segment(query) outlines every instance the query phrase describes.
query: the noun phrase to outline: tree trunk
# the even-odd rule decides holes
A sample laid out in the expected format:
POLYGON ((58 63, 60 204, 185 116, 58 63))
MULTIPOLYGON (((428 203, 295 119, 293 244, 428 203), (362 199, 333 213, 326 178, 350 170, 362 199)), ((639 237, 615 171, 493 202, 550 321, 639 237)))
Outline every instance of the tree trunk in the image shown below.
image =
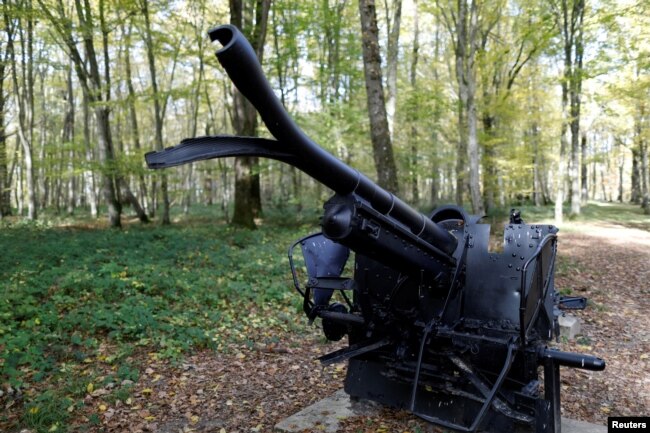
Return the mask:
POLYGON ((102 193, 107 204, 108 208, 108 217, 110 226, 116 228, 121 227, 121 218, 122 208, 118 194, 118 186, 116 183, 114 173, 116 169, 110 128, 109 115, 109 110, 105 106, 97 105, 94 110, 97 121, 97 139, 99 154, 99 161, 103 171, 102 176, 102 193))
POLYGON ((11 187, 8 181, 7 162, 8 160, 7 147, 4 124, 4 104, 3 95, 0 95, 0 219, 12 215, 11 209, 10 196, 11 187))
MULTIPOLYGON (((77 9, 83 29, 86 52, 90 65, 91 101, 95 106, 94 110, 97 121, 97 139, 99 154, 99 160, 103 170, 102 183, 102 192, 108 208, 108 217, 110 226, 116 228, 121 227, 121 218, 122 208, 119 195, 119 183, 116 176, 117 170, 110 126, 110 109, 106 104, 110 99, 110 86, 109 65, 105 64, 105 72, 102 84, 92 32, 93 23, 91 6, 88 0, 84 0, 84 7, 80 7, 80 0, 76 0, 77 9), (86 18, 82 18, 85 13, 86 18)), ((104 62, 108 64, 108 58, 104 17, 104 0, 100 0, 100 24, 102 32, 104 53, 104 62)))
MULTIPOLYGON (((417 129, 418 116, 411 115, 412 121, 410 136, 410 170, 411 192, 413 205, 417 206, 420 201, 418 183, 418 127, 417 129)), ((413 42, 410 77, 411 90, 415 98, 419 94, 417 86, 417 67, 419 59, 419 17, 417 0, 414 1, 414 37, 413 42)), ((435 205, 437 194, 436 178, 432 175, 432 204, 435 205)), ((437 141, 434 137, 434 144, 437 144, 437 141)), ((433 130, 435 136, 438 131, 433 130)), ((437 55, 434 61, 437 62, 437 55)))
POLYGON ((538 207, 542 205, 542 189, 540 172, 541 168, 541 162, 539 144, 539 128, 537 122, 533 120, 530 130, 531 141, 533 148, 533 159, 532 163, 533 167, 533 201, 535 206, 538 207))
POLYGON ((476 1, 467 2, 461 1, 458 5, 458 15, 455 32, 456 40, 455 47, 456 63, 456 76, 459 88, 460 110, 464 122, 459 126, 461 137, 461 149, 466 146, 467 160, 469 167, 469 177, 466 182, 469 187, 470 197, 474 214, 483 214, 483 207, 480 190, 478 135, 478 123, 476 101, 476 67, 475 63, 477 46, 478 14, 476 1))
POLYGON ((587 150, 587 138, 586 133, 583 132, 581 135, 581 203, 586 206, 588 199, 588 173, 587 150))
POLYGON ((565 120, 569 125, 571 135, 570 148, 569 181, 571 193, 570 200, 571 214, 576 215, 580 213, 581 202, 580 167, 580 133, 581 103, 584 45, 583 41, 584 27, 585 0, 561 0, 562 11, 556 11, 556 19, 561 29, 562 39, 564 46, 564 81, 568 88, 569 113, 565 120))
POLYGON ((498 176, 496 164, 497 162, 496 147, 496 116, 486 112, 482 115, 483 132, 488 142, 483 146, 484 150, 483 161, 484 170, 483 177, 483 194, 485 198, 485 211, 489 216, 495 210, 497 189, 498 176))
POLYGON ((563 119, 560 155, 560 166, 558 172, 558 190, 556 199, 555 210, 556 223, 560 223, 562 219, 562 202, 564 198, 564 168, 566 153, 570 151, 569 175, 571 215, 580 214, 581 199, 580 176, 580 121, 584 42, 583 44, 585 0, 561 0, 556 4, 552 4, 555 20, 560 31, 563 45, 564 65, 562 84, 562 95, 563 119), (568 141, 566 136, 569 130, 572 138, 568 141))
MULTIPOLYGON (((255 228, 254 218, 260 216, 262 212, 259 181, 258 158, 254 157, 236 157, 235 162, 235 203, 232 224, 244 227, 255 228)), ((261 64, 262 61, 270 6, 271 0, 256 0, 253 8, 244 10, 243 0, 230 0, 230 22, 241 29, 250 41, 261 64)), ((257 136, 257 113, 255 109, 245 97, 233 86, 233 99, 232 122, 236 135, 257 136)))
POLYGON ((541 172, 541 182, 542 202, 544 206, 552 202, 551 186, 549 181, 550 175, 550 169, 548 169, 546 163, 544 163, 543 169, 541 172))
MULTIPOLYGON (((155 146, 158 151, 164 149, 163 136, 163 117, 158 86, 152 32, 149 14, 148 4, 148 0, 141 0, 141 10, 144 18, 145 26, 145 42, 149 69, 152 87, 154 102, 155 142, 155 146)), ((163 203, 162 225, 167 225, 171 223, 170 216, 170 204, 168 190, 168 182, 166 174, 162 173, 160 176, 161 180, 161 191, 163 203)))
POLYGON ((601 186, 603 201, 607 201, 608 200, 607 195, 605 177, 605 164, 601 164, 601 168, 600 172, 601 176, 601 186))
POLYGON ((378 184, 385 189, 392 192, 398 192, 397 171, 388 124, 382 80, 381 61, 375 3, 375 0, 359 0, 359 7, 362 35, 363 59, 368 111, 375 166, 377 173, 378 184))
MULTIPOLYGON (((203 48, 204 40, 202 21, 201 24, 193 27, 196 38, 195 43, 197 47, 199 64, 198 71, 198 82, 193 85, 194 89, 194 93, 192 99, 192 114, 190 120, 189 136, 192 137, 196 136, 198 128, 199 103, 200 105, 203 85, 204 73, 204 52, 203 48)), ((187 171, 185 179, 185 193, 183 207, 183 212, 187 215, 191 206, 194 187, 194 179, 193 181, 194 167, 192 163, 187 166, 187 171)), ((197 73, 192 71, 195 78, 197 73)), ((205 12, 202 8, 199 13, 205 12)))
MULTIPOLYGON (((563 223, 563 208, 565 193, 565 178, 566 156, 568 144, 567 141, 568 124, 563 120, 560 141, 560 150, 556 183, 556 194, 554 208, 554 217, 556 226, 563 223)), ((564 102, 565 88, 563 84, 563 106, 565 106, 564 102)))
MULTIPOLYGON (((457 149, 456 166, 455 175, 456 173, 455 198, 456 205, 462 206, 464 199, 464 193, 468 186, 467 179, 467 151, 468 147, 467 142, 467 135, 465 131, 467 130, 467 125, 465 112, 465 108, 462 102, 462 97, 459 92, 458 109, 458 131, 459 137, 457 149)), ((464 89, 459 89, 459 91, 464 92, 464 89)))
MULTIPOLYGON (((21 56, 23 73, 23 80, 19 83, 18 66, 14 43, 14 31, 7 31, 7 54, 11 62, 11 72, 18 115, 17 124, 17 134, 23 153, 24 168, 22 174, 26 181, 28 214, 28 219, 35 220, 37 216, 37 202, 35 173, 33 159, 33 145, 34 107, 33 90, 34 86, 33 71, 33 20, 28 18, 25 30, 21 29, 22 19, 18 25, 18 30, 25 34, 21 35, 26 43, 21 43, 22 52, 21 56)), ((5 28, 9 30, 12 26, 6 8, 4 12, 5 28)))
POLYGON ((253 185, 254 180, 251 171, 253 166, 252 157, 237 157, 235 160, 235 202, 232 223, 236 225, 253 229, 255 228, 253 206, 254 206, 252 198, 253 194, 253 185))
MULTIPOLYGON (((130 56, 131 32, 132 28, 129 23, 128 31, 125 32, 125 51, 124 55, 126 82, 128 94, 129 116, 131 136, 134 147, 139 154, 142 148, 139 136, 139 125, 137 116, 136 101, 136 95, 132 79, 131 63, 130 56)), ((138 191, 139 201, 143 206, 145 212, 150 215, 147 203, 147 186, 144 176, 141 172, 138 176, 139 193, 138 191)))
MULTIPOLYGON (((561 83, 562 93, 562 119, 560 145, 560 149, 556 185, 556 195, 554 207, 554 217, 556 225, 563 223, 563 208, 565 196, 565 168, 567 164, 566 154, 567 154, 568 143, 567 136, 569 127, 568 124, 568 96, 569 98, 568 84, 566 80, 561 83)), ((565 56, 564 60, 565 76, 565 80, 567 77, 569 67, 570 69, 571 59, 570 52, 567 52, 567 47, 565 44, 565 56)))
POLYGON ((18 136, 16 134, 16 141, 15 145, 17 150, 15 155, 18 162, 16 165, 16 177, 15 200, 17 208, 17 213, 19 216, 23 216, 24 210, 24 171, 20 163, 23 159, 23 150, 20 144, 18 136))
POLYGON ((468 95, 467 104, 468 126, 468 151, 469 173, 469 184, 473 213, 477 215, 484 214, 482 197, 480 187, 480 181, 479 168, 480 164, 478 136, 478 119, 477 108, 475 99, 476 89, 476 84, 472 76, 468 81, 468 95))
MULTIPOLYGON (((72 20, 65 16, 66 12, 62 1, 58 3, 57 17, 43 0, 38 0, 42 11, 62 40, 74 65, 76 73, 84 93, 85 103, 93 107, 96 121, 98 160, 101 166, 102 185, 101 190, 108 207, 108 219, 111 227, 120 227, 122 210, 119 199, 115 173, 115 159, 110 127, 110 110, 107 104, 110 97, 110 78, 107 73, 109 65, 105 65, 105 75, 103 80, 100 71, 94 41, 93 9, 89 0, 74 0, 74 6, 79 23, 78 27, 73 26, 72 20), (84 59, 76 46, 82 41, 86 57, 84 59), (79 35, 72 34, 74 29, 78 29, 79 35)), ((103 15, 100 20, 104 46, 104 64, 108 57, 106 40, 108 31, 105 25, 103 15)), ((104 0, 100 0, 100 14, 104 14, 104 0)))
MULTIPOLYGON (((503 190, 500 186, 503 182, 503 174, 499 169, 501 127, 501 109, 510 97, 512 88, 522 69, 540 49, 541 41, 530 39, 528 32, 518 35, 511 35, 513 27, 518 27, 518 21, 525 19, 529 25, 531 17, 512 17, 502 18, 503 10, 507 8, 506 1, 496 1, 482 7, 491 9, 475 12, 476 6, 472 3, 472 14, 470 18, 470 34, 475 35, 468 43, 475 50, 486 54, 485 58, 494 57, 475 69, 480 71, 482 86, 482 120, 484 141, 483 146, 483 194, 486 214, 492 214, 497 205, 497 195, 499 204, 505 206, 503 190), (503 50, 500 46, 504 43, 498 42, 493 49, 493 41, 508 41, 506 45, 514 45, 511 49, 503 50), (481 24, 477 30, 475 25, 477 12, 480 16, 481 24), (518 54, 512 57, 513 52, 518 54)), ((536 103, 529 101, 529 113, 539 112, 540 110, 536 103)), ((523 133, 533 137, 538 126, 534 125, 523 133)), ((531 74, 529 86, 533 86, 535 74, 531 74)), ((536 30, 544 33, 544 28, 540 27, 536 30)), ((539 160, 538 155, 533 158, 539 160)), ((467 75, 472 76, 468 70, 467 75)))
MULTIPOLYGON (((6 100, 5 93, 4 80, 6 65, 8 58, 8 54, 6 50, 0 59, 0 219, 11 215, 11 204, 10 199, 11 186, 9 182, 8 171, 7 165, 9 160, 7 150, 7 138, 5 126, 5 106, 6 100)), ((10 28, 6 26, 5 30, 7 33, 12 32, 10 28)))
POLYGON ((91 218, 97 218, 98 214, 98 207, 97 198, 95 190, 95 179, 93 173, 89 167, 93 164, 94 160, 91 144, 90 122, 91 122, 88 96, 84 93, 83 100, 83 123, 84 139, 86 158, 86 167, 83 174, 84 178, 85 194, 88 203, 90 207, 91 218))
POLYGON ((75 196, 74 157, 74 140, 75 118, 75 111, 74 90, 72 81, 73 65, 70 63, 67 73, 67 97, 66 95, 67 108, 64 119, 64 123, 62 133, 62 143, 69 146, 70 150, 67 154, 67 169, 69 178, 68 183, 66 205, 66 210, 69 215, 74 214, 75 200, 75 196))
POLYGON ((462 204, 464 189, 469 189, 470 197, 474 214, 483 214, 483 205, 480 188, 478 126, 478 118, 476 102, 476 92, 477 88, 476 77, 477 70, 476 61, 477 52, 481 47, 479 36, 479 32, 488 32, 490 25, 485 23, 477 1, 457 1, 456 10, 450 11, 438 5, 446 26, 452 38, 454 48, 456 81, 458 86, 458 124, 459 142, 456 166, 456 200, 458 204, 462 204))
POLYGON ((130 188, 127 182, 124 178, 120 176, 117 180, 118 185, 117 185, 122 192, 123 202, 130 203, 139 219, 141 223, 148 223, 149 219, 145 211, 140 204, 139 200, 137 198, 133 193, 130 188))
POLYGON ((396 110, 397 92, 397 71, 399 51, 399 41, 401 21, 402 0, 393 0, 391 10, 392 14, 391 18, 387 7, 388 36, 387 45, 386 80, 386 107, 388 126, 391 139, 394 140, 394 122, 396 110))
POLYGON ((641 205, 644 210, 644 214, 650 214, 650 185, 647 185, 650 181, 648 177, 649 172, 648 149, 647 139, 644 137, 642 137, 640 142, 641 162, 641 205))
POLYGON ((569 174, 571 195, 570 200, 571 215, 579 215, 581 210, 580 161, 580 94, 573 89, 571 92, 571 118, 570 122, 571 140, 571 158, 569 168, 569 174))
MULTIPOLYGON (((618 194, 617 201, 623 204, 624 198, 624 176, 625 158, 622 147, 622 143, 618 139, 619 154, 618 169, 619 173, 618 180, 619 185, 618 186, 618 194)), ((594 170, 595 173, 595 167, 594 170)), ((593 189, 593 184, 592 187, 593 189)))
POLYGON ((631 183, 631 197, 630 202, 634 204, 640 204, 642 196, 641 191, 641 155, 640 150, 635 143, 632 147, 632 160, 631 183))

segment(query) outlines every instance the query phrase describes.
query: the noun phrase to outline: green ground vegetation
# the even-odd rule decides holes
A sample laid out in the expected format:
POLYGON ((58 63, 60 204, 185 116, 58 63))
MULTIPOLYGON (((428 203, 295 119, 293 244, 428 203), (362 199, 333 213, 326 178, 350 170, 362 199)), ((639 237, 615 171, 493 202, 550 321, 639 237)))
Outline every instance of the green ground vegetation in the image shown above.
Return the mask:
MULTIPOLYGON (((230 342, 245 342, 252 334, 263 335, 261 330, 274 329, 286 332, 297 322, 300 301, 292 289, 286 249, 298 236, 315 230, 316 226, 292 220, 290 226, 280 219, 274 220, 254 231, 234 229, 221 222, 195 216, 168 227, 134 224, 122 230, 95 228, 82 224, 65 227, 66 220, 58 220, 57 224, 21 223, 0 227, 0 292, 0 381, 22 395, 21 402, 25 405, 23 425, 44 432, 57 425, 63 426, 71 407, 82 407, 85 394, 106 384, 137 381, 141 367, 130 360, 139 352, 176 361, 189 351, 203 348, 226 350, 230 342), (113 373, 105 375, 106 366, 113 373)), ((113 387, 116 399, 125 399, 130 387, 113 387)), ((0 414, 0 425, 6 415, 0 414)))

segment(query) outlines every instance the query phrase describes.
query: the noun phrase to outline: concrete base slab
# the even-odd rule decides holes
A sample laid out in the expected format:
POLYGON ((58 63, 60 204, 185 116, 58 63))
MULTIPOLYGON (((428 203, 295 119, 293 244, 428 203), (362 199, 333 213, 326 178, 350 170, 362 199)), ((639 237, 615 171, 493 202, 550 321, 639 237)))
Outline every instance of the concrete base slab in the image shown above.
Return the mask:
POLYGON ((605 426, 598 425, 582 421, 575 420, 564 418, 562 418, 562 433, 607 433, 608 428, 605 426))
MULTIPOLYGON (((347 418, 362 416, 373 416, 377 415, 382 406, 377 403, 361 400, 352 402, 344 390, 340 390, 330 396, 319 401, 278 423, 275 427, 275 431, 279 433, 295 433, 305 431, 309 431, 329 433, 336 433, 341 421, 347 418)), ((562 433, 607 433, 607 427, 570 419, 562 418, 562 433)))
POLYGON ((352 401, 342 388, 333 394, 319 401, 278 423, 275 427, 275 431, 290 433, 301 432, 307 430, 328 433, 337 433, 340 421, 347 418, 372 415, 378 413, 381 407, 378 403, 364 400, 352 401))

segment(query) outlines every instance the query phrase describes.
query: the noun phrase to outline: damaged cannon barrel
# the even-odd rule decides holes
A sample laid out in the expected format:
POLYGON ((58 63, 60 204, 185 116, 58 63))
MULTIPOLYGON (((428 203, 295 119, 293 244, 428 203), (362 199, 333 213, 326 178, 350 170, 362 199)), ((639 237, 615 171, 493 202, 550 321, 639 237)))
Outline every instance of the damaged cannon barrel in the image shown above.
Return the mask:
POLYGON ((283 150, 290 150, 306 164, 302 170, 340 195, 354 194, 366 201, 378 212, 392 218, 407 228, 416 236, 429 243, 448 255, 456 249, 457 241, 455 237, 422 214, 414 210, 397 197, 381 188, 361 173, 345 164, 316 144, 299 128, 285 110, 266 79, 254 50, 250 44, 238 29, 231 25, 222 25, 209 30, 208 34, 213 41, 218 41, 224 46, 216 52, 216 56, 237 88, 252 104, 258 111, 271 134, 282 143, 283 150))
POLYGON ((592 355, 564 352, 548 347, 547 342, 558 338, 560 308, 584 308, 587 304, 584 298, 563 302, 554 285, 558 229, 552 225, 526 223, 519 211, 513 209, 504 230, 502 251, 490 251, 490 225, 481 223, 482 215, 471 215, 457 205, 440 206, 426 217, 323 149, 308 137, 290 117, 268 83, 253 48, 236 27, 224 24, 208 31, 211 40, 223 45, 215 54, 237 88, 251 102, 275 139, 219 135, 184 139, 179 145, 145 155, 148 167, 158 169, 213 158, 248 156, 271 158, 296 167, 336 192, 324 205, 320 231, 297 240, 289 249, 289 263, 295 288, 302 298, 303 310, 311 323, 318 319, 327 340, 338 341, 347 336, 348 346, 320 357, 322 365, 348 361, 344 390, 352 397, 368 399, 411 412, 428 421, 456 431, 502 433, 560 433, 560 366, 597 371, 605 369, 605 361, 592 355), (303 261, 296 260, 296 251, 302 253, 303 261))

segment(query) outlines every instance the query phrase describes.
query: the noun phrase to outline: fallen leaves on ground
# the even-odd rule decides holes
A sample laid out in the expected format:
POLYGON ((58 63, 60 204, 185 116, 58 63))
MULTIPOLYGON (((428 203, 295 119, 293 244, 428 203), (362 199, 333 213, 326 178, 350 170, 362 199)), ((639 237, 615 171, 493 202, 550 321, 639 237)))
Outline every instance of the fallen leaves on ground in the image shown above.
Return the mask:
POLYGON ((650 414, 650 318, 650 232, 610 225, 596 225, 580 233, 565 233, 560 236, 559 253, 565 261, 572 263, 556 279, 556 288, 572 288, 572 293, 589 298, 589 305, 586 310, 572 313, 581 319, 582 335, 572 341, 558 344, 562 350, 592 354, 605 359, 607 363, 606 371, 596 372, 566 368, 562 368, 562 412, 564 416, 605 425, 609 416, 640 416, 650 414))
POLYGON ((268 432, 280 420, 290 415, 339 389, 344 375, 340 366, 322 368, 316 358, 327 351, 336 349, 331 343, 326 345, 313 327, 303 335, 288 335, 273 345, 235 345, 228 347, 226 353, 202 352, 185 358, 183 363, 175 366, 163 361, 152 361, 140 379, 129 402, 118 402, 103 414, 101 430, 138 432, 151 431, 172 433, 201 431, 220 432, 268 432))

